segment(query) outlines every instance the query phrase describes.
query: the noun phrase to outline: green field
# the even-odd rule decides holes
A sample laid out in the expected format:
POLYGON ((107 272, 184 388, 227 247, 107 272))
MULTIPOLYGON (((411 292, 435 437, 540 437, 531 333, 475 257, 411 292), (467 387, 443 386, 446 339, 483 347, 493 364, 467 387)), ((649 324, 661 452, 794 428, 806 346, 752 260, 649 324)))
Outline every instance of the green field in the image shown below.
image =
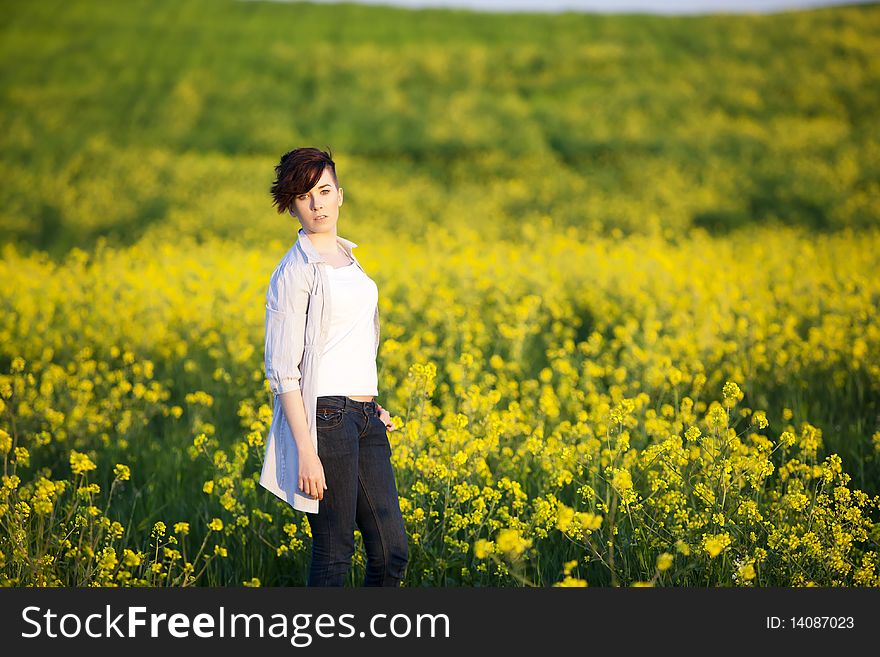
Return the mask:
POLYGON ((488 13, 297 3, 186 1, 0 3, 0 282, 0 583, 7 585, 296 585, 305 582, 310 536, 305 518, 256 485, 272 399, 262 371, 264 297, 269 275, 300 227, 272 209, 268 189, 280 154, 296 146, 332 147, 345 197, 339 227, 380 289, 379 400, 404 428, 389 435, 412 553, 406 585, 877 586, 880 582, 880 142, 880 5, 864 5, 778 14, 687 17, 488 13))
POLYGON ((417 237, 427 223, 481 226, 487 239, 506 236, 520 224, 548 215, 557 226, 677 235, 695 225, 716 231, 777 222, 822 230, 877 226, 880 195, 880 63, 880 12, 872 5, 757 16, 494 15, 471 12, 206 0, 193 2, 127 2, 123 11, 99 2, 4 2, 2 26, 2 186, 0 238, 59 253, 73 245, 90 246, 99 234, 127 244, 160 225, 192 235, 216 234, 260 244, 283 229, 265 201, 270 166, 285 149, 304 143, 335 147, 352 210, 352 230, 358 237, 376 226, 417 237))

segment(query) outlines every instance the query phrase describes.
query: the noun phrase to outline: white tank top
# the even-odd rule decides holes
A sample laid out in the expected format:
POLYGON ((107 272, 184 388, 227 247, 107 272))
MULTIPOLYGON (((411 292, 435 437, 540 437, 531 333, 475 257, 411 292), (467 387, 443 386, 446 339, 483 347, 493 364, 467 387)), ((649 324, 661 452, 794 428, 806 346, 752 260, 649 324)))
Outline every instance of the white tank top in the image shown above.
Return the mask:
POLYGON ((346 396, 378 396, 375 344, 374 314, 378 301, 378 287, 353 261, 349 265, 337 268, 327 266, 331 300, 331 314, 327 337, 317 376, 317 396, 341 395, 346 396))

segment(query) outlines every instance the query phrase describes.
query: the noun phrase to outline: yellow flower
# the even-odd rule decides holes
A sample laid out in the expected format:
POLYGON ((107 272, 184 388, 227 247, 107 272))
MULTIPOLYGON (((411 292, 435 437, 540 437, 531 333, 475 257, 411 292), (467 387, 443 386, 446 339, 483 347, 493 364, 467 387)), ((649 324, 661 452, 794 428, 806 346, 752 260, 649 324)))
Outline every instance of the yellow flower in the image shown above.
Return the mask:
POLYGON ((474 556, 479 559, 484 559, 490 554, 494 552, 494 542, 483 539, 478 539, 474 545, 474 556))
POLYGON ((218 518, 214 518, 209 524, 208 527, 213 531, 221 531, 224 527, 222 520, 218 518))
POLYGON ((227 549, 218 545, 214 545, 214 554, 219 556, 223 558, 227 557, 228 553, 227 554, 227 549))
POLYGON ((747 581, 753 580, 756 575, 754 567, 752 563, 747 563, 740 566, 739 571, 740 576, 747 581))
POLYGON ((569 575, 572 569, 577 566, 578 560, 574 559, 563 564, 563 575, 569 575))
POLYGON ((70 464, 72 472, 77 475, 85 473, 87 471, 93 470, 97 467, 86 454, 75 451, 77 450, 72 450, 70 456, 70 464))
POLYGON ((557 514, 557 527, 560 531, 565 532, 569 528, 575 515, 574 509, 560 502, 558 505, 557 514))
POLYGON ((766 428, 769 424, 768 420, 767 420, 765 411, 755 411, 752 416, 752 424, 756 424, 760 429, 766 428))
POLYGON ((496 542, 498 549, 505 553, 510 558, 516 558, 522 555, 525 550, 532 545, 531 539, 527 539, 522 536, 520 530, 508 528, 500 530, 496 538, 496 542))
POLYGON ((566 575, 563 580, 554 584, 553 587, 588 587, 586 580, 578 578, 574 578, 569 575, 566 575))
POLYGON ((727 381, 723 386, 722 393, 724 400, 728 406, 735 404, 735 402, 743 398, 743 394, 737 384, 731 381, 727 381))
POLYGON ((118 560, 115 551, 111 546, 103 549, 98 559, 98 567, 104 570, 113 570, 118 564, 118 560))
POLYGON ((789 431, 784 431, 779 438, 779 443, 784 447, 791 447, 795 443, 796 439, 795 435, 789 431))
POLYGON ((174 526, 174 532, 178 534, 185 535, 189 534, 190 526, 188 522, 177 522, 174 526))
POLYGON ((123 550, 123 562, 125 566, 130 567, 134 567, 140 565, 142 561, 141 555, 136 553, 131 550, 127 548, 123 550))
POLYGON ((122 481, 126 481, 130 479, 130 470, 129 466, 121 464, 116 464, 114 468, 114 474, 117 480, 122 481))
POLYGON ((709 536, 704 538, 704 547, 707 553, 713 558, 716 557, 731 544, 731 539, 729 535, 725 533, 709 536))
POLYGON ((656 565, 657 569, 661 572, 668 570, 673 564, 674 558, 672 554, 665 552, 657 556, 656 565))
POLYGON ((12 446, 12 439, 10 435, 4 430, 0 428, 0 454, 5 454, 9 452, 12 446))
POLYGON ((30 453, 28 449, 24 447, 19 446, 14 449, 14 453, 17 464, 22 467, 27 467, 30 462, 30 453))
POLYGON ((602 515, 590 513, 591 512, 578 512, 577 517, 580 526, 585 530, 598 530, 600 527, 603 519, 602 515))
POLYGON ((631 475, 628 470, 615 468, 611 483, 614 488, 618 490, 618 492, 625 492, 633 487, 631 475))

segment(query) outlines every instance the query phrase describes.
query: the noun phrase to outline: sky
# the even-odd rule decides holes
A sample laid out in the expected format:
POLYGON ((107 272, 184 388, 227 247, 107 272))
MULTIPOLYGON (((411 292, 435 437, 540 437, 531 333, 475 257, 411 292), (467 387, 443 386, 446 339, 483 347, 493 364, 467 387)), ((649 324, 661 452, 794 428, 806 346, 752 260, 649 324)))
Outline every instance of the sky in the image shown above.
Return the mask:
MULTIPOLYGON (((344 0, 364 4, 392 5, 412 8, 433 7, 450 7, 491 11, 540 11, 553 12, 571 10, 604 13, 702 14, 709 13, 739 13, 750 12, 763 13, 794 10, 836 5, 871 4, 865 0, 344 0)), ((340 0, 310 0, 324 4, 333 4, 340 0)))

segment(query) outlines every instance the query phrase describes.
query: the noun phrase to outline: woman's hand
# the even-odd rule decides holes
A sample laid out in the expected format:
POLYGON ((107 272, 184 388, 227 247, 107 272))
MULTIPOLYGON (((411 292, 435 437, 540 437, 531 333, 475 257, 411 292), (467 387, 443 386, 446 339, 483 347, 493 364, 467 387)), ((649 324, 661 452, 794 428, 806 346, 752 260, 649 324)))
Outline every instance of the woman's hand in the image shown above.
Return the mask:
POLYGON ((397 428, 391 420, 390 413, 386 409, 379 407, 379 416, 380 420, 384 423, 388 431, 392 431, 397 428))
POLYGON ((319 500, 323 499, 324 492, 327 488, 323 467, 317 453, 312 452, 300 456, 299 461, 299 487, 305 494, 319 500))

